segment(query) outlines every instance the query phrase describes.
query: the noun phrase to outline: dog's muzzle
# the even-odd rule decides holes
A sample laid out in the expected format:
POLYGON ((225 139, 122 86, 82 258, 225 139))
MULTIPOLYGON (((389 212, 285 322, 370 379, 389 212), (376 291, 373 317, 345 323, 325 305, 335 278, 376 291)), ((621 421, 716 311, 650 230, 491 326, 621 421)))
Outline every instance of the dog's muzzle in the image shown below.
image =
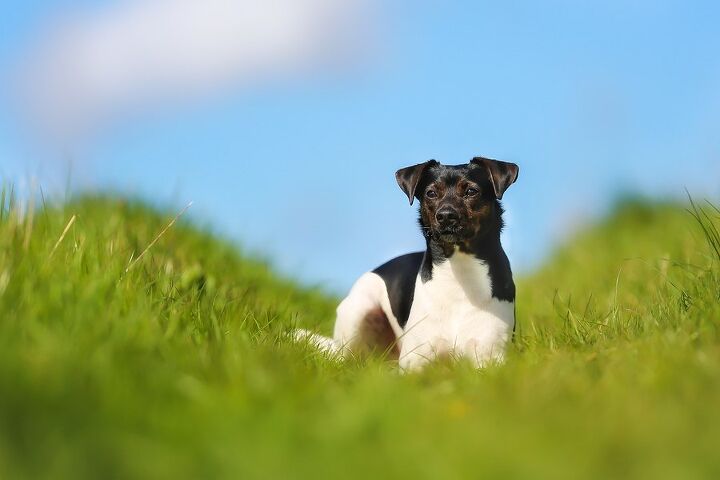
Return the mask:
POLYGON ((437 224, 437 228, 436 230, 440 239, 447 242, 453 242, 458 240, 462 234, 464 229, 459 213, 454 209, 450 207, 443 207, 437 211, 435 217, 437 224))

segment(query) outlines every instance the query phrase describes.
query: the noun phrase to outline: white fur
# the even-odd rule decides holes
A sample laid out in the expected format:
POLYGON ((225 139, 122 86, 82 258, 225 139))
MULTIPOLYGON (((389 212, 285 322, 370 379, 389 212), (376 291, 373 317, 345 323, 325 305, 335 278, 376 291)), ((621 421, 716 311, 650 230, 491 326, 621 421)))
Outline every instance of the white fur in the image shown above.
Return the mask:
POLYGON ((317 348, 331 354, 336 354, 340 352, 335 341, 331 338, 323 336, 305 329, 296 329, 293 333, 294 340, 298 342, 306 342, 312 344, 317 348))
POLYGON ((486 264, 472 256, 457 251, 446 261, 433 267, 432 279, 424 284, 418 276, 416 283, 414 300, 402 340, 399 363, 402 370, 413 370, 440 356, 460 356, 469 358, 479 368, 491 361, 503 361, 506 341, 510 338, 514 324, 514 302, 501 301, 491 296, 492 288, 486 264))
POLYGON ((396 337, 399 351, 399 366, 404 371, 419 369, 435 358, 447 356, 468 358, 478 367, 503 360, 506 342, 511 338, 514 322, 514 302, 502 301, 492 297, 492 287, 486 263, 466 254, 456 251, 447 261, 433 266, 432 279, 425 283, 417 276, 413 302, 408 321, 403 330, 392 312, 385 283, 379 275, 371 272, 366 273, 357 280, 347 297, 338 306, 333 340, 305 331, 298 331, 295 338, 308 340, 327 352, 338 352, 344 356, 365 349, 370 339, 368 335, 368 321, 379 308, 385 315, 396 337))

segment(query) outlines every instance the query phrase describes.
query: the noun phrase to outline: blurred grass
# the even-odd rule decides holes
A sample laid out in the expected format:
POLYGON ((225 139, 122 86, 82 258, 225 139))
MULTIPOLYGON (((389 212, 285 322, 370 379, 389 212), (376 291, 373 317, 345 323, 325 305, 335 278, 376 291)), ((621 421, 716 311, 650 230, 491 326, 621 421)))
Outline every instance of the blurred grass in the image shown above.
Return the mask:
POLYGON ((720 215, 709 203, 689 207, 632 200, 621 203, 607 220, 582 230, 558 249, 542 269, 518 281, 518 332, 505 365, 478 372, 464 364, 439 364, 418 375, 399 376, 391 364, 377 358, 340 364, 303 345, 288 343, 283 333, 296 324, 330 332, 336 300, 277 277, 264 264, 242 257, 237 248, 181 221, 166 231, 138 262, 132 264, 176 215, 154 211, 137 202, 113 198, 82 198, 63 205, 39 206, 24 216, 7 187, 0 196, 0 479, 9 478, 537 478, 720 478, 720 333, 720 260, 712 243, 720 215))

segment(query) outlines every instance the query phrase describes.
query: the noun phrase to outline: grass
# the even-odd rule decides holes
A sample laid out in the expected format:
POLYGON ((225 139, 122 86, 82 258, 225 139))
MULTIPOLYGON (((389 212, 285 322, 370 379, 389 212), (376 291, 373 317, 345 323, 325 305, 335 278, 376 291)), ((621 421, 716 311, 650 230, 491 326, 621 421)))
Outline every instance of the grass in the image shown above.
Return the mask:
POLYGON ((133 200, 91 197, 59 205, 38 205, 33 214, 22 215, 8 188, 0 194, 0 478, 487 478, 720 478, 720 254, 718 250, 719 212, 707 203, 683 206, 632 201, 621 202, 610 217, 567 240, 539 271, 518 280, 518 332, 506 364, 478 372, 465 364, 436 364, 420 374, 403 376, 379 357, 338 364, 304 345, 290 343, 284 334, 296 324, 330 332, 336 299, 279 278, 262 263, 243 257, 237 248, 180 220, 161 234, 177 214, 154 211, 133 200))

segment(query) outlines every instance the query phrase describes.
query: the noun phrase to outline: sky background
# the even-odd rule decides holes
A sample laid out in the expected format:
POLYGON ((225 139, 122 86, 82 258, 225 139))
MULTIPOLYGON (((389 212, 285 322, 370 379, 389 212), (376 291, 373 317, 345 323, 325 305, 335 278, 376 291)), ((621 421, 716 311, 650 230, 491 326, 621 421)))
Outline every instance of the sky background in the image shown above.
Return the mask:
MULTIPOLYGON (((658 1, 554 1, 536 2, 408 1, 382 2, 341 12, 346 18, 328 15, 327 1, 304 0, 308 10, 270 25, 269 30, 238 34, 238 47, 214 63, 193 42, 201 42, 210 52, 237 40, 234 34, 213 38, 217 31, 235 31, 211 11, 201 30, 193 24, 197 11, 177 25, 194 33, 162 41, 167 12, 191 8, 181 0, 157 0, 157 11, 145 18, 142 8, 117 23, 130 1, 4 0, 0 6, 0 69, 7 84, 0 113, 0 176, 27 191, 33 178, 47 191, 62 195, 69 180, 73 191, 108 190, 136 195, 177 211, 193 200, 190 217, 267 259, 289 276, 342 294, 357 276, 392 256, 425 246, 416 226, 417 215, 395 183, 394 170, 432 158, 449 164, 464 163, 477 154, 520 164, 519 180, 504 195, 507 224, 504 243, 516 272, 536 268, 556 244, 581 224, 603 215, 618 196, 630 193, 683 198, 685 187, 696 197, 718 198, 720 192, 720 2, 658 1), (109 77, 87 75, 76 81, 87 65, 77 42, 98 46, 104 60, 117 67, 110 84, 139 88, 117 88, 109 98, 92 92, 109 77), (111 50, 128 36, 124 28, 140 17, 155 49, 138 36, 139 51, 120 45, 121 56, 111 50), (62 27, 90 33, 72 43, 62 27), (54 131, 37 127, 37 117, 55 119, 54 131), (120 33, 108 40, 104 37, 114 24, 120 33), (146 55, 144 63, 130 62, 135 55, 146 55), (307 32, 319 33, 318 38, 305 42, 307 32), (125 76, 131 65, 141 73, 125 76)), ((241 0, 238 18, 254 2, 241 0)))

